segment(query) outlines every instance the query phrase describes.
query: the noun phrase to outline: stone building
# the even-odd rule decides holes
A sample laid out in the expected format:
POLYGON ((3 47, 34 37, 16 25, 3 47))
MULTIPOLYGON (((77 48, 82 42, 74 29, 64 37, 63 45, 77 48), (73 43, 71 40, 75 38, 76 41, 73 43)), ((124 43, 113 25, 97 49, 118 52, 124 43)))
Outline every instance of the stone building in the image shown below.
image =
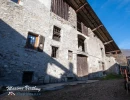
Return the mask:
POLYGON ((122 53, 102 23, 94 12, 91 7, 86 0, 0 0, 0 44, 1 42, 0 49, 0 84, 9 84, 13 85, 18 84, 30 84, 28 83, 37 84, 50 83, 71 81, 78 80, 86 80, 95 77, 99 77, 103 76, 103 72, 108 70, 112 67, 117 63, 114 57, 110 57, 106 56, 106 52, 109 52, 117 50, 119 51, 116 53, 122 53))
POLYGON ((128 56, 126 57, 127 61, 127 65, 130 70, 130 56, 128 56))

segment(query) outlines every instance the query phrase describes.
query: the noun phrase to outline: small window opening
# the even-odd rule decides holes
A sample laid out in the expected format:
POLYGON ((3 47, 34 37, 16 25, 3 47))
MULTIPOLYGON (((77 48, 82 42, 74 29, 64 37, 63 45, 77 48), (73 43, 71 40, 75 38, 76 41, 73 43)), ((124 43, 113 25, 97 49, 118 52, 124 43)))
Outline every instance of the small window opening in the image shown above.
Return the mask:
POLYGON ((57 41, 60 41, 60 39, 61 35, 60 37, 61 29, 59 27, 55 26, 54 25, 53 32, 53 39, 57 41))
POLYGON ((26 43, 26 47, 32 49, 36 49, 36 48, 38 45, 37 46, 39 38, 38 34, 33 33, 29 32, 28 35, 26 43))
POLYGON ((56 58, 57 58, 58 52, 58 47, 52 46, 52 52, 51 57, 56 58))
POLYGON ((85 52, 85 38, 83 36, 79 35, 78 36, 78 46, 79 50, 85 52))
POLYGON ((68 51, 68 60, 72 60, 73 58, 73 52, 69 50, 68 51))
POLYGON ((43 36, 30 32, 29 31, 26 43, 26 46, 24 47, 37 50, 41 52, 43 52, 44 43, 45 39, 43 36))
POLYGON ((10 0, 12 1, 19 4, 20 0, 10 0))
POLYGON ((104 57, 104 51, 103 50, 105 49, 101 48, 101 56, 104 57))

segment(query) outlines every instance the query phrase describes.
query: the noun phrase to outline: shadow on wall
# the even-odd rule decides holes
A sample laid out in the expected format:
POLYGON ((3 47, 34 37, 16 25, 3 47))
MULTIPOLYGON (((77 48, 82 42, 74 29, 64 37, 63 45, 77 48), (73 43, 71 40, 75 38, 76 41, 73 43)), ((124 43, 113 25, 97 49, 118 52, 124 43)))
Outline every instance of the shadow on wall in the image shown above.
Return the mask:
POLYGON ((111 73, 120 74, 120 65, 116 63, 110 67, 107 71, 107 73, 111 73))
MULTIPOLYGON (((68 69, 60 63, 51 57, 43 51, 44 52, 39 52, 35 50, 25 48, 26 42, 26 38, 20 33, 14 29, 2 20, 0 20, 0 44, 1 42, 0 49, 0 83, 3 82, 3 84, 8 82, 9 84, 13 84, 17 83, 18 84, 22 83, 23 79, 22 79, 24 70, 25 71, 29 72, 33 72, 33 79, 34 83, 38 83, 38 81, 44 79, 42 80, 46 83, 50 83, 63 82, 67 81, 67 77, 69 81, 70 80, 73 78, 71 77, 76 77, 76 76, 73 72, 73 64, 71 63, 69 63, 69 69, 68 69), (59 78, 56 77, 51 75, 47 71, 48 68, 52 67, 52 66, 47 67, 49 66, 47 65, 52 65, 57 66, 64 72, 63 75, 59 75, 59 78)), ((55 71, 52 73, 56 74, 58 73, 56 69, 52 70, 55 71)), ((54 68, 50 68, 52 69, 54 68)))
MULTIPOLYGON (((32 78, 33 84, 53 83, 61 82, 72 81, 77 80, 78 76, 73 73, 73 69, 74 69, 73 63, 70 62, 69 65, 69 69, 68 69, 63 65, 51 57, 43 51, 44 52, 38 52, 38 51, 25 48, 26 40, 26 38, 20 34, 23 34, 21 33, 20 33, 14 29, 2 20, 0 20, 0 44, 1 42, 0 49, 0 84, 7 85, 5 84, 16 85, 21 84, 23 81, 23 73, 27 79, 27 77, 29 78, 34 77, 32 78), (48 65, 55 65, 65 73, 61 74, 59 73, 59 77, 56 77, 55 74, 58 74, 58 72, 55 68, 51 68, 54 66, 49 66, 48 68, 48 65), (49 68, 54 69, 52 70, 54 75, 49 74, 51 73, 49 72, 47 72, 49 68), (34 73, 29 76, 27 73, 27 72, 33 72, 34 73), (34 76, 31 76, 32 75, 34 76)), ((99 72, 96 72, 96 75, 95 74, 95 73, 92 73, 87 76, 82 76, 85 77, 94 77, 94 75, 97 76, 102 76, 103 71, 99 72)), ((114 65, 110 68, 111 69, 114 65)), ((26 80, 25 78, 24 80, 26 80)))

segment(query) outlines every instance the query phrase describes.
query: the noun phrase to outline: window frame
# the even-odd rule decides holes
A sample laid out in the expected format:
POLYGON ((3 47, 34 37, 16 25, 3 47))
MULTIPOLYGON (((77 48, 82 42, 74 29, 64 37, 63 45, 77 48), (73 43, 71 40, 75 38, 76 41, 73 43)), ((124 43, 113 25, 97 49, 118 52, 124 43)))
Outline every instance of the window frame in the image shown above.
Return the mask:
POLYGON ((13 1, 15 0, 9 0, 17 4, 19 4, 21 0, 17 0, 17 2, 13 1))
POLYGON ((39 51, 39 52, 43 52, 44 46, 45 37, 41 35, 31 32, 28 32, 28 34, 25 47, 26 48, 39 51), (31 39, 28 37, 32 37, 30 36, 35 37, 35 39, 34 44, 31 44, 30 41, 32 41, 28 39, 31 39))
POLYGON ((78 49, 81 45, 82 49, 82 52, 85 52, 85 39, 79 38, 78 39, 78 49))
POLYGON ((52 46, 51 47, 52 51, 51 56, 53 58, 58 58, 59 48, 60 47, 52 46))
POLYGON ((53 34, 52 39, 56 41, 61 41, 61 28, 54 25, 53 28, 53 34), (55 31, 56 30, 58 31, 55 31))
POLYGON ((36 50, 38 46, 39 36, 39 35, 32 32, 28 32, 27 41, 26 42, 26 46, 24 47, 31 49, 35 49, 36 50), (31 43, 27 42, 29 41, 29 35, 33 37, 35 37, 34 45, 31 47, 31 43))
POLYGON ((68 59, 69 61, 73 60, 73 51, 69 50, 68 51, 68 59))

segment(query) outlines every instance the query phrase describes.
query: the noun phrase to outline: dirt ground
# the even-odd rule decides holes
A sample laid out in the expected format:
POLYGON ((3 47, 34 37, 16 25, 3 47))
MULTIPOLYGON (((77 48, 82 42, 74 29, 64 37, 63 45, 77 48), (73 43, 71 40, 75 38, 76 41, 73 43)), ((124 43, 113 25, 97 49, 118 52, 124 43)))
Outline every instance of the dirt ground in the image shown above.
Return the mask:
POLYGON ((43 95, 35 97, 28 96, 24 97, 26 96, 7 96, 0 98, 0 100, 130 100, 130 92, 128 95, 127 93, 123 86, 124 86, 123 81, 122 79, 117 79, 119 80, 111 80, 99 81, 94 83, 86 84, 81 84, 74 86, 68 86, 60 90, 54 91, 52 91, 44 92, 43 95))

